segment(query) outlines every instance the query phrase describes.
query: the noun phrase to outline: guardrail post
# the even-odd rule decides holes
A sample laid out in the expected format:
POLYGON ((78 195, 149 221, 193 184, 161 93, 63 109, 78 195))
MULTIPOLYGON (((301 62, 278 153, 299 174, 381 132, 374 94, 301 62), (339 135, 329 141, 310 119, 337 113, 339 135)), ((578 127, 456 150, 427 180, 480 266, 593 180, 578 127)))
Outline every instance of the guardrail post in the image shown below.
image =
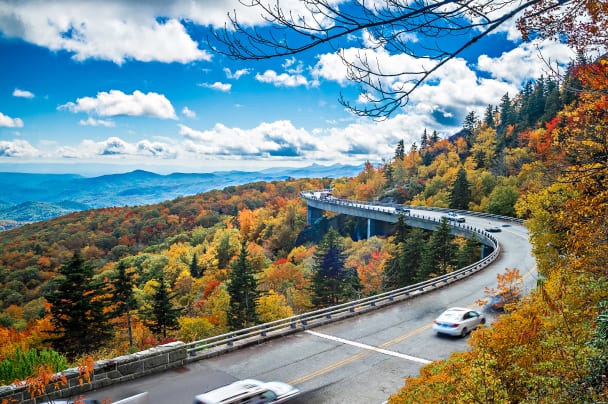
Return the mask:
POLYGON ((296 329, 296 321, 297 320, 293 319, 291 321, 291 327, 292 329, 296 329))
POLYGON ((307 325, 307 321, 305 317, 302 317, 301 320, 302 325, 306 326, 307 325))
POLYGON ((264 337, 266 336, 266 325, 262 325, 262 327, 261 336, 264 337))
POLYGON ((231 333, 228 338, 227 345, 231 347, 233 346, 233 334, 231 333))
POLYGON ((389 301, 393 301, 394 299, 393 293, 391 291, 389 294, 389 301))
POLYGON ((355 308, 354 303, 352 303, 351 302, 350 307, 349 311, 352 312, 350 313, 355 312, 355 308))
POLYGON ((331 312, 326 313, 326 316, 324 316, 328 319, 331 319, 331 312))

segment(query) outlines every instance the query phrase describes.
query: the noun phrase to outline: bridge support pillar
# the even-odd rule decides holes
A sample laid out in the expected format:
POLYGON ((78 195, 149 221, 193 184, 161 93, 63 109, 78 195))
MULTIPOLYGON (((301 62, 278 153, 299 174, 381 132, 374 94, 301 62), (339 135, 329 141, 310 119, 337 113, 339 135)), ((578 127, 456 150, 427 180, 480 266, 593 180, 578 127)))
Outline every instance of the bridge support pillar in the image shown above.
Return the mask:
POLYGON ((482 243, 481 246, 481 259, 483 259, 489 255, 493 252, 493 248, 486 245, 482 243))
POLYGON ((369 218, 367 220, 367 236, 366 238, 368 239, 373 236, 378 234, 378 231, 382 232, 382 227, 381 223, 376 220, 369 218))
POLYGON ((315 221, 323 216, 323 210, 316 208, 308 206, 307 209, 307 223, 308 225, 312 225, 315 221))

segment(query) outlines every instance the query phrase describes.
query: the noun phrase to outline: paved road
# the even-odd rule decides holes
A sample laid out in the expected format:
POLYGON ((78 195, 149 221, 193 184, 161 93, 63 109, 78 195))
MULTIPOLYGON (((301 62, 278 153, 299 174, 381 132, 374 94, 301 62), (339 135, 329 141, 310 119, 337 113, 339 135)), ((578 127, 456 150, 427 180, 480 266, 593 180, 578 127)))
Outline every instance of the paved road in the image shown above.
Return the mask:
MULTIPOLYGON (((483 271, 448 287, 363 315, 330 324, 220 356, 196 362, 182 368, 93 392, 87 396, 94 398, 117 400, 136 393, 149 391, 150 404, 190 404, 195 395, 242 378, 255 378, 263 380, 280 380, 296 385, 303 393, 290 403, 381 403, 403 386, 405 377, 418 374, 421 367, 429 361, 445 358, 452 352, 468 350, 467 339, 437 336, 431 329, 432 320, 448 306, 464 306, 477 307, 474 302, 483 296, 484 287, 496 287, 496 274, 504 271, 505 267, 518 268, 524 276, 528 289, 536 283, 535 263, 530 251, 526 229, 520 225, 491 221, 502 227, 502 232, 495 234, 503 249, 499 258, 483 271)), ((483 228, 490 224, 489 219, 467 216, 467 223, 483 228)), ((425 211, 424 216, 441 214, 425 211)))

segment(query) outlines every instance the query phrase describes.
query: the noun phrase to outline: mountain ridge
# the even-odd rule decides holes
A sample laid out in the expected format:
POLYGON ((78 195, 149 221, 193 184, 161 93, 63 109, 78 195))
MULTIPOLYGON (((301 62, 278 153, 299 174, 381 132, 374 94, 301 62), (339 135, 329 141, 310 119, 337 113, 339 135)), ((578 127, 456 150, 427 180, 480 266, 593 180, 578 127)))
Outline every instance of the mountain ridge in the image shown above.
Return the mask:
POLYGON ((58 216, 82 210, 121 206, 135 206, 153 204, 180 197, 193 195, 211 190, 258 181, 267 181, 284 180, 288 178, 325 177, 350 177, 358 174, 363 166, 336 164, 328 166, 313 164, 309 166, 294 168, 285 167, 264 169, 259 171, 245 171, 235 170, 204 173, 187 173, 179 172, 168 174, 161 174, 139 169, 123 173, 87 177, 77 174, 36 174, 9 172, 0 172, 0 189, 4 190, 0 207, 0 220, 11 222, 10 228, 27 223, 48 220, 58 216))

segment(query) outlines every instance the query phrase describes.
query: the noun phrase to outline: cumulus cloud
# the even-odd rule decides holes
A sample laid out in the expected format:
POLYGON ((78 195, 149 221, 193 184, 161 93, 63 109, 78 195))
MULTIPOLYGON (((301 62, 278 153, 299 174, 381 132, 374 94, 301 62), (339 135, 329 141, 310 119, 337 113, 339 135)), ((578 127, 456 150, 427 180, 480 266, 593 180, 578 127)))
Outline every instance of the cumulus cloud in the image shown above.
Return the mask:
MULTIPOLYGON (((246 27, 267 22, 257 8, 246 6, 232 0, 202 1, 180 0, 152 1, 116 0, 105 2, 101 8, 98 3, 78 0, 47 1, 41 0, 0 2, 0 31, 10 37, 15 37, 55 51, 63 50, 72 53, 76 60, 98 59, 112 61, 120 65, 127 60, 187 63, 195 61, 208 61, 212 58, 211 54, 200 48, 196 39, 191 36, 187 28, 190 23, 202 26, 223 27, 227 20, 226 10, 236 10, 241 24, 246 27)), ((305 2, 298 0, 283 0, 280 5, 295 13, 309 14, 305 2)))
POLYGON ((284 120, 263 123, 255 127, 247 129, 230 127, 220 124, 206 130, 198 130, 182 124, 178 125, 180 134, 184 137, 184 153, 207 158, 219 156, 224 159, 241 159, 275 161, 285 159, 301 161, 347 161, 351 162, 380 161, 384 158, 391 158, 398 140, 403 140, 407 144, 418 142, 422 134, 421 127, 422 120, 416 115, 410 116, 400 115, 397 117, 380 122, 365 120, 351 124, 343 128, 336 127, 307 130, 295 127, 290 121, 284 120))
POLYGON ((63 50, 73 53, 75 60, 98 59, 109 60, 119 64, 127 60, 171 62, 187 63, 198 60, 211 60, 210 54, 198 48, 198 44, 188 33, 181 18, 186 17, 179 9, 173 10, 154 3, 118 1, 104 3, 103 7, 93 3, 70 0, 60 2, 32 1, 14 2, 4 2, 0 4, 0 30, 7 35, 21 38, 29 42, 54 50, 63 50))
POLYGON ((28 142, 24 140, 15 140, 11 141, 0 141, 0 157, 18 158, 37 157, 41 155, 40 151, 35 148, 28 142))
POLYGON ((196 130, 184 125, 179 125, 179 132, 186 140, 185 145, 188 152, 203 155, 219 155, 224 156, 261 158, 273 156, 280 157, 304 157, 307 151, 318 149, 317 140, 304 129, 294 127, 291 122, 282 120, 269 123, 263 123, 254 128, 249 129, 231 128, 221 124, 216 124, 211 130, 196 130))
POLYGON ((14 97, 25 98, 33 98, 36 96, 31 92, 26 90, 22 90, 17 88, 16 87, 12 94, 14 97))
POLYGON ((176 150, 171 146, 162 142, 153 142, 146 139, 134 143, 130 143, 118 137, 110 137, 102 141, 84 140, 77 148, 69 147, 58 150, 64 158, 83 158, 106 157, 116 158, 129 157, 151 157, 165 159, 174 159, 178 156, 176 150))
POLYGON ((283 73, 279 74, 273 70, 268 70, 261 74, 256 74, 255 78, 260 82, 272 84, 277 87, 286 87, 309 86, 309 80, 301 74, 295 74, 283 73))
POLYGON ((0 112, 0 127, 19 128, 20 128, 24 126, 23 120, 19 118, 12 118, 0 112))
POLYGON ((519 46, 503 54, 497 58, 491 58, 486 55, 479 56, 477 65, 479 69, 491 73, 494 78, 511 83, 515 85, 519 85, 530 78, 537 78, 543 75, 547 75, 548 68, 547 61, 563 65, 574 59, 576 56, 574 52, 564 44, 560 44, 553 41, 546 40, 544 41, 534 41, 530 43, 523 43, 519 46))
POLYGON ((60 110, 64 109, 75 113, 80 112, 93 113, 99 116, 118 116, 122 115, 133 116, 149 116, 164 119, 177 119, 173 106, 170 102, 164 95, 152 92, 145 94, 137 90, 132 95, 126 94, 119 90, 111 90, 108 92, 99 92, 96 97, 87 97, 79 98, 75 102, 69 102, 59 107, 60 110))
POLYGON ((231 89, 232 85, 229 83, 216 82, 214 83, 200 83, 199 86, 206 88, 208 88, 219 91, 224 92, 229 92, 231 89))
POLYGON ((114 122, 109 120, 103 120, 95 119, 89 116, 87 120, 80 120, 79 123, 82 126, 97 126, 112 127, 116 126, 114 122))
POLYGON ((186 106, 182 109, 181 114, 189 118, 194 118, 196 117, 196 113, 186 106))
POLYGON ((250 69, 240 69, 233 72, 232 73, 231 69, 226 67, 222 70, 225 72, 227 78, 229 79, 233 79, 237 80, 241 77, 250 73, 250 69))

